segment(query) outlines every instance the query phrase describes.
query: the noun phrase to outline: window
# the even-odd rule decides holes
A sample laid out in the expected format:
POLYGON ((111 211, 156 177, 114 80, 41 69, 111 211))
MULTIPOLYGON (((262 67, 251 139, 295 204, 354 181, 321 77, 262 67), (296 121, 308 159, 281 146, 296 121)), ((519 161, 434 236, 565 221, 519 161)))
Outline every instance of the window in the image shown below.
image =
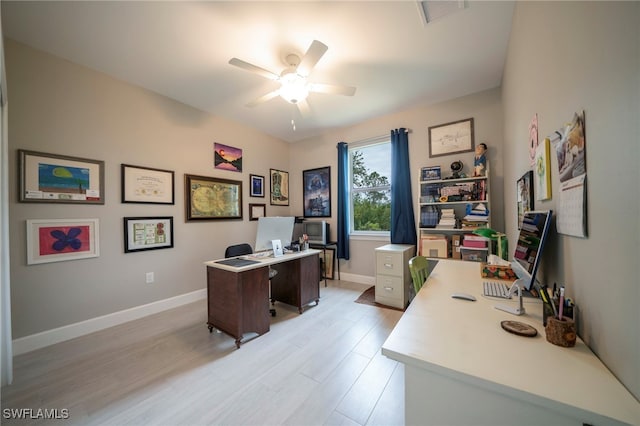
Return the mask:
POLYGON ((349 148, 349 167, 350 189, 350 229, 352 234, 385 235, 389 235, 391 222, 391 142, 387 137, 349 148))

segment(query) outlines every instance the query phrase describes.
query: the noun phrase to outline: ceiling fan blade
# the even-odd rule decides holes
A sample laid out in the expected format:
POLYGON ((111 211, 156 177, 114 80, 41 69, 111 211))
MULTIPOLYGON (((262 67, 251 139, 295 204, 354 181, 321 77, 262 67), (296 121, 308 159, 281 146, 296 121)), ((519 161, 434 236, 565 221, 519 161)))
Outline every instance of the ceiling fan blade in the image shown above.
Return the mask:
POLYGON ((328 49, 328 47, 322 43, 316 40, 314 40, 305 54, 297 68, 297 73, 302 76, 307 77, 309 76, 313 68, 318 62, 328 49))
POLYGON ((301 116, 308 116, 310 112, 310 108, 308 103, 306 99, 299 101, 295 104, 300 112, 301 116))
POLYGON ((229 60, 229 64, 236 66, 250 72, 252 72, 272 80, 278 80, 279 76, 272 72, 257 66, 244 61, 237 58, 233 58, 229 60))
POLYGON ((353 96, 356 91, 355 87, 324 84, 315 83, 310 85, 309 91, 316 93, 333 94, 349 96, 353 96))
POLYGON ((247 104, 245 105, 248 107, 254 107, 258 105, 274 98, 278 96, 279 94, 279 89, 274 91, 273 91, 262 96, 247 104))

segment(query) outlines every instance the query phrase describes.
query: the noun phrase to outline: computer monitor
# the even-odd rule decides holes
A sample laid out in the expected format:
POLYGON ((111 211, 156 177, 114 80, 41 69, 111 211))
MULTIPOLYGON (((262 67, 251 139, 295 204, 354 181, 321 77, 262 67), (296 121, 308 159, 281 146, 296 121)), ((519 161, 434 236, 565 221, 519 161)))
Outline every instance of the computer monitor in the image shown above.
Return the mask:
POLYGON ((259 219, 257 233, 256 232, 255 252, 267 251, 273 249, 272 242, 274 240, 280 240, 283 247, 290 245, 292 237, 295 217, 260 217, 259 219))
POLYGON ((542 256, 542 252, 548 233, 552 216, 552 210, 547 211, 531 211, 525 212, 522 225, 515 248, 513 260, 511 262, 511 267, 518 277, 517 284, 522 288, 528 291, 535 285, 536 275, 542 256))

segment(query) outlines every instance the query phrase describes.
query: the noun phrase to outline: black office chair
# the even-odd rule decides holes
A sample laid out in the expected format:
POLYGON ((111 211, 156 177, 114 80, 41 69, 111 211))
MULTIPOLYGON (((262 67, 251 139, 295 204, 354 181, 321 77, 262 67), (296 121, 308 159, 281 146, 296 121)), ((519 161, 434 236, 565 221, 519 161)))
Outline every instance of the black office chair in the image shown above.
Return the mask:
MULTIPOLYGON (((225 251, 225 258, 235 257, 239 256, 248 255, 253 253, 252 247, 247 243, 244 243, 235 245, 228 246, 225 251)), ((269 268, 269 282, 279 272, 275 269, 269 268)), ((273 308, 270 309, 271 316, 276 317, 276 310, 273 308)))

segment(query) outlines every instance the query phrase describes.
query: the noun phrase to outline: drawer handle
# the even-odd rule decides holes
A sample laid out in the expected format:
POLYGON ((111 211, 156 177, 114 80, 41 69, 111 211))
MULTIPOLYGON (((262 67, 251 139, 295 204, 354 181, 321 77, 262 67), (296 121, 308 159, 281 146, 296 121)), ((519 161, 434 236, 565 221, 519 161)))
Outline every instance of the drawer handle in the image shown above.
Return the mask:
POLYGON ((383 265, 387 268, 393 268, 393 264, 391 263, 386 263, 383 265))
POLYGON ((385 287, 383 288, 387 291, 392 291, 393 289, 393 287, 385 287))

